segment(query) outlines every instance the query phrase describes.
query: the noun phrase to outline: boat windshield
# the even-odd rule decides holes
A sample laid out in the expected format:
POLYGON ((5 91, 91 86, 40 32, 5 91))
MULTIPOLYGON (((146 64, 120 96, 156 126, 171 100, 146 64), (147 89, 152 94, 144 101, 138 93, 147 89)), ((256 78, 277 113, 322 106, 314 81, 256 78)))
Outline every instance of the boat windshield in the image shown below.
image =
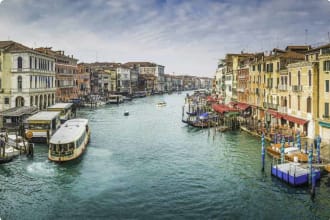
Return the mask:
POLYGON ((67 144, 50 144, 49 150, 50 150, 52 156, 63 156, 72 155, 74 150, 74 143, 69 143, 67 144))
POLYGON ((29 129, 30 129, 33 130, 31 129, 39 130, 46 129, 50 129, 50 124, 29 124, 29 129))

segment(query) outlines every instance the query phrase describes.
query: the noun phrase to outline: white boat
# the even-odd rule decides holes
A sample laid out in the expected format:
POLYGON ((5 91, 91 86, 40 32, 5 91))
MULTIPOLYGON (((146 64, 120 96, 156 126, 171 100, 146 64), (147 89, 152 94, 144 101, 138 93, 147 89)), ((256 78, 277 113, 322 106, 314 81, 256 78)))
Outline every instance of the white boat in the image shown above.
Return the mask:
POLYGON ((60 119, 61 123, 63 123, 67 120, 71 119, 73 116, 72 110, 73 108, 73 103, 57 103, 47 108, 47 111, 56 111, 60 112, 60 119))
POLYGON ((124 100, 123 96, 121 95, 110 95, 108 99, 107 103, 112 104, 118 104, 123 102, 124 100))
POLYGON ((164 101, 160 101, 162 102, 158 102, 157 105, 156 103, 157 107, 161 107, 166 106, 166 102, 164 101))
POLYGON ((72 119, 65 122, 55 134, 54 134, 50 140, 48 157, 50 161, 60 162, 69 161, 78 158, 85 150, 89 141, 90 135, 90 129, 88 125, 88 119, 76 118, 78 119, 72 119))

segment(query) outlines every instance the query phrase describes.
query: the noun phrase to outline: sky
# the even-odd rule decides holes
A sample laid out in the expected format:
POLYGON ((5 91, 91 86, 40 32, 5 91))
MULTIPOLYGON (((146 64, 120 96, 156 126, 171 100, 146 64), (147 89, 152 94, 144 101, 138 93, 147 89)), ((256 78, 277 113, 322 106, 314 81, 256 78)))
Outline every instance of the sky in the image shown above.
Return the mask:
POLYGON ((217 67, 218 60, 225 57, 226 53, 256 52, 269 51, 276 47, 284 48, 288 45, 308 45, 316 46, 330 42, 330 0, 185 0, 55 0, 0 0, 0 40, 12 40, 23 44, 29 47, 51 47, 55 50, 64 50, 66 55, 72 55, 81 62, 112 62, 149 61, 164 65, 166 74, 186 74, 191 75, 213 77, 217 67))

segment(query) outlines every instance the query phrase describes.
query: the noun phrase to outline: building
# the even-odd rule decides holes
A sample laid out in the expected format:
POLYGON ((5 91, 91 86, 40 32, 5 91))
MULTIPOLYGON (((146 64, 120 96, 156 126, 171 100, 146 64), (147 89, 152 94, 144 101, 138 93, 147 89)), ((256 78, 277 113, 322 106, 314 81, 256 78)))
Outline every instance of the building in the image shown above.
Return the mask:
POLYGON ((56 102, 66 102, 72 99, 78 98, 77 77, 78 68, 77 64, 78 60, 70 56, 64 54, 64 51, 55 51, 50 47, 41 47, 35 49, 40 52, 48 55, 54 58, 55 60, 56 83, 56 102))
POLYGON ((13 41, 0 41, 0 109, 3 111, 11 108, 25 106, 37 106, 40 110, 45 109, 49 106, 55 103, 56 96, 55 77, 55 58, 47 54, 41 53, 28 47, 13 41))
POLYGON ((313 49, 309 50, 306 54, 306 59, 309 61, 318 65, 319 78, 318 83, 318 96, 313 98, 314 102, 318 103, 318 122, 316 126, 316 133, 322 137, 322 142, 330 143, 330 114, 329 110, 330 96, 330 44, 327 44, 320 47, 313 49))
MULTIPOLYGON (((133 68, 132 67, 140 68, 139 69, 139 76, 141 76, 147 74, 148 76, 153 75, 157 78, 155 78, 154 88, 152 92, 164 92, 164 84, 165 80, 164 76, 165 72, 165 66, 160 65, 155 63, 147 62, 128 62, 123 65, 133 68)), ((144 77, 142 78, 145 79, 146 77, 144 77)), ((150 78, 151 77, 147 77, 148 78, 150 78)))

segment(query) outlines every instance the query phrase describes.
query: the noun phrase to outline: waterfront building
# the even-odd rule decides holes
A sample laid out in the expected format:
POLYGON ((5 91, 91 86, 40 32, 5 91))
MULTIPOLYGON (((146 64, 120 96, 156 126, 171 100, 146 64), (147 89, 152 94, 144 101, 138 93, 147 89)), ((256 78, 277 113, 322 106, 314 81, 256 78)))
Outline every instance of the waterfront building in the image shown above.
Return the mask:
POLYGON ((130 69, 127 67, 121 66, 116 68, 117 74, 117 92, 119 92, 125 94, 131 94, 132 92, 131 87, 131 83, 130 79, 131 79, 130 73, 131 73, 130 69))
POLYGON ((78 68, 77 63, 79 61, 72 56, 64 55, 64 51, 58 50, 60 51, 55 51, 50 47, 40 47, 35 49, 40 52, 48 55, 54 58, 55 60, 56 83, 56 102, 66 102, 72 99, 78 98, 77 77, 78 68))
MULTIPOLYGON (((145 74, 149 75, 153 75, 156 77, 155 80, 154 90, 158 92, 163 92, 164 90, 164 82, 165 66, 160 65, 155 63, 147 62, 128 62, 124 64, 126 66, 133 67, 135 66, 139 68, 139 76, 145 75, 145 74)), ((144 80, 143 78, 142 82, 144 80)))
POLYGON ((226 64, 225 59, 219 59, 217 68, 215 78, 215 89, 216 95, 217 93, 219 97, 224 96, 225 96, 225 76, 226 64))
POLYGON ((318 124, 316 127, 316 133, 320 134, 322 138, 322 142, 330 144, 330 114, 329 110, 330 96, 330 43, 325 45, 321 46, 311 50, 306 53, 306 58, 311 62, 318 64, 319 77, 318 86, 318 95, 315 101, 318 102, 318 110, 319 108, 318 117, 318 124))
POLYGON ((280 84, 282 92, 280 98, 280 103, 279 112, 285 113, 282 118, 283 119, 288 121, 289 127, 294 128, 294 130, 299 130, 301 134, 310 138, 315 138, 316 134, 316 130, 315 129, 317 121, 318 105, 318 65, 314 62, 306 61, 302 61, 296 63, 288 64, 288 80, 286 75, 281 76, 280 84))
POLYGON ((249 85, 249 71, 250 63, 253 59, 253 56, 251 56, 240 60, 239 66, 237 72, 237 101, 241 103, 248 103, 250 94, 248 93, 250 92, 249 85))
POLYGON ((13 41, 0 41, 0 110, 4 110, 16 107, 29 106, 37 106, 40 110, 45 109, 49 106, 55 103, 56 92, 55 81, 55 59, 51 56, 47 54, 41 53, 28 47, 13 41))
POLYGON ((173 76, 169 74, 164 74, 164 80, 165 78, 164 87, 164 91, 166 92, 170 92, 174 90, 173 83, 173 76))
POLYGON ((90 66, 86 64, 80 63, 82 64, 78 64, 77 81, 77 92, 78 98, 80 98, 88 96, 90 93, 90 66))
POLYGON ((138 90, 141 91, 145 91, 149 93, 150 95, 154 90, 155 92, 156 76, 152 74, 142 74, 139 76, 138 83, 138 90))

